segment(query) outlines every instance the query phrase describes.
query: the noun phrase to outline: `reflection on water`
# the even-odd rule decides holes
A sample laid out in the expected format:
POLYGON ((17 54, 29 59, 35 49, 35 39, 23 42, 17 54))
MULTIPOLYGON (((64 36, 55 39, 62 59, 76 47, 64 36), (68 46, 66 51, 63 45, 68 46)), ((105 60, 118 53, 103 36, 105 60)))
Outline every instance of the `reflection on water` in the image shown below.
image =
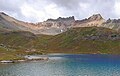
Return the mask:
POLYGON ((29 62, 18 63, 12 64, 0 64, 0 76, 119 76, 120 74, 120 56, 104 55, 49 55, 50 59, 51 60, 45 61, 29 62))

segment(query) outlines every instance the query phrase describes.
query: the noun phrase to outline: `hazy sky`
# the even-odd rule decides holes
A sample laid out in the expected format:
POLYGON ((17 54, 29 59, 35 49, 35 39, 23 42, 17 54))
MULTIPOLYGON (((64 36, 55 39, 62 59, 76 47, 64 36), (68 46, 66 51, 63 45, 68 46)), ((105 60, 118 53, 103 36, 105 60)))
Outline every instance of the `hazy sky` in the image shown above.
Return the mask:
POLYGON ((76 19, 81 19, 86 18, 92 15, 93 14, 100 13, 105 19, 112 18, 120 18, 120 0, 0 0, 0 11, 4 12, 11 16, 23 21, 34 22, 38 22, 43 21, 49 18, 57 18, 61 16, 61 17, 74 16, 75 16, 76 19))

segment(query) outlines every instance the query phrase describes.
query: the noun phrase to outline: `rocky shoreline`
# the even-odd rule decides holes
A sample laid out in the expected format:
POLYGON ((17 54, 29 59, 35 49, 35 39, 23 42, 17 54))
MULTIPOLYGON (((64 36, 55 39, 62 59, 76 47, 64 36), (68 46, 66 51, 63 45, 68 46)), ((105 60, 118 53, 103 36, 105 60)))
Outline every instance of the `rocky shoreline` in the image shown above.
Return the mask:
POLYGON ((29 56, 25 56, 24 58, 26 59, 16 60, 1 60, 0 63, 13 63, 24 62, 31 61, 35 61, 48 60, 50 58, 46 57, 39 57, 35 56, 37 57, 29 56))

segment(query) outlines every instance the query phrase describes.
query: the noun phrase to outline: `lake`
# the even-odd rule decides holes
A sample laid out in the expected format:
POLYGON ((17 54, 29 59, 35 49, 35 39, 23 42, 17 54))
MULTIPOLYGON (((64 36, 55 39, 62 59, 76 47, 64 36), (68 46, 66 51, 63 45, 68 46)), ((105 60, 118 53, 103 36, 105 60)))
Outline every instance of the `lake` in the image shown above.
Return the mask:
POLYGON ((49 55, 48 54, 49 60, 47 61, 34 61, 18 63, 6 64, 0 64, 0 76, 120 76, 120 56, 118 55, 104 55, 84 54, 77 55, 69 54, 53 54, 49 55))

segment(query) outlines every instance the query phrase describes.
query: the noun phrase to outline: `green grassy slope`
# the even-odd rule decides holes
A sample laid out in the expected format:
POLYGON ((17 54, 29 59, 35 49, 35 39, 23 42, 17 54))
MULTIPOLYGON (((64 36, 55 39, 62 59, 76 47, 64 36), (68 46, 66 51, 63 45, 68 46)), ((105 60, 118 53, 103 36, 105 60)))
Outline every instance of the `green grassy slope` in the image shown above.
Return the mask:
POLYGON ((85 28, 75 28, 71 29, 68 31, 50 38, 43 41, 46 41, 45 46, 42 46, 42 48, 46 48, 47 52, 50 53, 50 52, 53 53, 77 53, 75 54, 82 53, 103 53, 116 54, 120 54, 120 34, 115 31, 109 29, 103 28, 92 27, 89 27, 85 28))
POLYGON ((0 32, 0 60, 4 60, 5 59, 9 60, 13 59, 17 59, 22 58, 18 56, 21 55, 25 55, 30 53, 24 52, 27 50, 32 49, 32 43, 36 38, 37 37, 33 34, 29 32, 15 31, 14 32, 10 31, 12 32, 8 31, 10 32, 3 30, 5 31, 0 32))
POLYGON ((9 58, 14 59, 19 59, 18 55, 35 54, 52 53, 65 53, 84 54, 102 53, 109 54, 120 54, 120 33, 117 32, 113 30, 105 28, 91 27, 85 27, 83 28, 74 28, 70 29, 67 31, 61 34, 53 36, 43 35, 35 35, 29 32, 16 31, 10 32, 6 31, 0 32, 0 60, 9 59, 9 58))
POLYGON ((35 35, 29 32, 15 31, 13 32, 8 32, 0 33, 0 44, 1 44, 14 48, 26 48, 27 44, 32 42, 32 40, 33 40, 37 37, 35 35))

